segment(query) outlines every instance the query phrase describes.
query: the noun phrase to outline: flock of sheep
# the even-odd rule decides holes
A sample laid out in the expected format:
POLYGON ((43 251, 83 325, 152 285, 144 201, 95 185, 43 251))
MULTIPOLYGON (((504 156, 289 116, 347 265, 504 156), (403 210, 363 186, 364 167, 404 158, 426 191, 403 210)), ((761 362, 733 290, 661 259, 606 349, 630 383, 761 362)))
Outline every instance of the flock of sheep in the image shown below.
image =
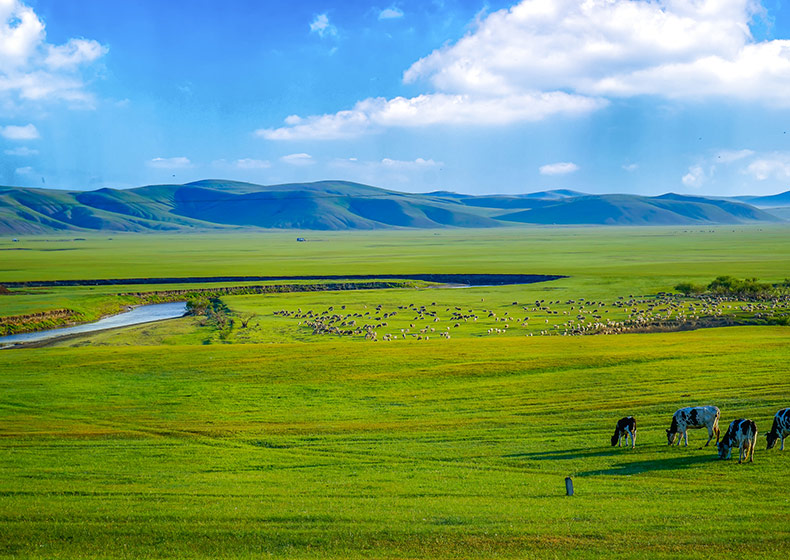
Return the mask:
POLYGON ((509 309, 458 307, 446 307, 443 312, 437 303, 400 305, 386 313, 381 304, 352 311, 344 306, 331 306, 321 311, 284 310, 274 311, 275 315, 300 319, 299 326, 311 328, 315 335, 360 336, 373 341, 394 341, 400 339, 428 340, 432 337, 449 338, 454 330, 470 322, 479 324, 476 335, 500 335, 519 330, 528 336, 539 335, 556 335, 575 336, 589 334, 616 334, 637 331, 647 328, 671 329, 706 320, 721 322, 724 318, 749 316, 758 319, 770 319, 789 314, 790 302, 787 297, 758 302, 746 302, 723 296, 702 296, 693 300, 688 300, 673 294, 663 293, 653 297, 619 297, 614 302, 590 301, 583 298, 549 301, 543 299, 528 303, 513 302, 509 309))
MULTIPOLYGON (((719 421, 720 411, 716 406, 683 407, 674 413, 670 428, 666 430, 669 445, 685 440, 685 446, 688 446, 688 428, 708 428, 709 438, 705 445, 707 447, 715 434, 718 447, 718 455, 720 459, 729 459, 733 448, 739 448, 739 464, 748 459, 752 463, 758 433, 756 423, 749 419, 736 419, 731 422, 725 435, 720 439, 719 421)), ((790 408, 783 408, 775 414, 771 431, 766 434, 768 449, 774 448, 777 440, 781 441, 780 450, 784 450, 784 438, 790 435, 790 408)), ((635 417, 629 416, 620 419, 617 423, 614 434, 611 439, 612 446, 621 446, 624 438, 627 446, 630 438, 631 448, 635 448, 635 439, 637 430, 635 417)))

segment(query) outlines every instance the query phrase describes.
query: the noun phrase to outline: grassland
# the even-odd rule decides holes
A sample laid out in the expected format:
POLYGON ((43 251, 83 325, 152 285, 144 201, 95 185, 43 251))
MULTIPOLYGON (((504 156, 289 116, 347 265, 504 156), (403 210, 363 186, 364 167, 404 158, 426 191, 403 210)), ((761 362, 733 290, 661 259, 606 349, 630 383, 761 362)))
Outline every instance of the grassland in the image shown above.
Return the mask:
POLYGON ((786 371, 790 334, 785 328, 735 328, 668 334, 607 337, 452 340, 444 344, 370 345, 331 343, 276 345, 23 350, 2 352, 2 460, 0 471, 0 552, 11 557, 493 557, 662 557, 730 555, 774 558, 787 552, 790 515, 786 495, 777 486, 787 475, 787 454, 759 449, 755 464, 716 461, 713 448, 699 449, 704 436, 692 431, 690 448, 667 448, 663 430, 680 403, 715 403, 723 409, 723 422, 747 415, 765 432, 774 411, 785 404, 790 384, 786 371), (636 450, 612 448, 607 443, 616 419, 628 412, 640 422, 636 450), (576 497, 564 497, 564 476, 575 475, 576 497))
MULTIPOLYGON (((559 315, 524 310, 522 306, 543 299, 561 313, 568 299, 613 302, 658 293, 681 281, 707 282, 721 273, 778 282, 790 275, 788 228, 721 229, 542 229, 416 233, 330 234, 296 245, 294 235, 178 237, 161 236, 20 243, 80 245, 73 251, 9 251, 1 264, 0 281, 56 278, 438 272, 511 272, 567 274, 570 278, 526 286, 235 296, 223 298, 235 318, 255 314, 256 330, 235 329, 223 340, 212 325, 197 317, 109 332, 50 348, 0 350, 0 556, 24 558, 260 558, 569 558, 785 557, 790 546, 790 505, 782 486, 790 467, 789 452, 767 451, 761 435, 754 465, 718 460, 700 432, 690 432, 690 448, 668 448, 664 432, 675 408, 691 404, 715 404, 722 409, 722 428, 733 418, 751 417, 765 434, 776 409, 790 405, 790 327, 765 326, 617 336, 527 337, 528 328, 492 337, 480 332, 488 316, 460 327, 451 339, 404 339, 391 344, 317 335, 275 310, 346 308, 358 312, 416 304, 445 314, 457 307, 532 315, 559 320, 559 315), (633 414, 640 424, 635 451, 608 445, 617 418, 633 414), (574 475, 577 496, 564 496, 564 477, 574 475)), ((130 287, 42 289, 88 309, 91 296, 109 301, 130 287)), ((48 294, 1 295, 20 309, 38 310, 48 294)), ((612 306, 609 314, 624 317, 625 309, 612 306)))
MULTIPOLYGON (((743 278, 755 276, 765 281, 780 281, 790 275, 790 226, 734 227, 708 228, 524 228, 485 230, 389 231, 299 234, 281 232, 190 235, 128 235, 69 237, 21 237, 19 242, 0 238, 0 282, 75 279, 213 276, 450 273, 507 273, 562 274, 572 278, 551 285, 567 287, 569 297, 601 298, 632 294, 649 294, 670 289, 680 281, 706 283, 721 273, 743 278), (295 243, 296 235, 306 235, 308 243, 295 243)), ((113 294, 154 288, 142 286, 100 287, 30 288, 11 297, 0 296, 0 316, 15 315, 72 306, 90 319, 92 311, 113 304, 113 294)))

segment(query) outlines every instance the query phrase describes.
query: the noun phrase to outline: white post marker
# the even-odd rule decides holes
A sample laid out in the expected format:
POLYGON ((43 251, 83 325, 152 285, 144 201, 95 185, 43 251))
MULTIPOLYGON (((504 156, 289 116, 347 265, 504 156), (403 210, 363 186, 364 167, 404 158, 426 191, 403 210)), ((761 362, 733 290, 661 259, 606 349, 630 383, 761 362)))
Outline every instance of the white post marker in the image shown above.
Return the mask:
POLYGON ((575 495, 574 494, 573 482, 572 477, 569 476, 565 478, 566 494, 566 495, 571 496, 575 495))

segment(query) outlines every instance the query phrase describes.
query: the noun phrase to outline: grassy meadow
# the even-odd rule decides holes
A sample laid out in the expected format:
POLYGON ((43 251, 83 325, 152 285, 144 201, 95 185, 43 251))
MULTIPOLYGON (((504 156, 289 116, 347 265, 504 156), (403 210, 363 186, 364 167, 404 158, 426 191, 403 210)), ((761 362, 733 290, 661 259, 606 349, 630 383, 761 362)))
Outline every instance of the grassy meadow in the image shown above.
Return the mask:
MULTIPOLYGON (((531 336, 581 313, 601 312, 622 320, 630 311, 614 304, 624 300, 644 301, 684 280, 705 283, 722 274, 779 282, 790 275, 790 227, 694 228, 542 228, 309 234, 302 244, 290 233, 87 237, 82 241, 35 238, 0 242, 0 282, 53 279, 242 275, 465 273, 535 273, 568 275, 564 280, 521 286, 275 294, 222 297, 232 318, 252 317, 250 327, 220 335, 212 324, 193 317, 95 334, 41 348, 0 350, 0 557, 17 558, 533 558, 784 557, 790 548, 790 503, 782 485, 790 468, 790 451, 767 450, 761 434, 753 465, 717 460, 702 431, 689 432, 690 447, 667 447, 664 431, 677 407, 713 403, 722 409, 722 432, 733 418, 751 417, 764 435, 776 410, 790 405, 790 326, 750 326, 663 333, 586 336, 531 336), (451 326, 452 337, 402 338, 392 343, 314 334, 294 317, 273 314, 278 311, 342 309, 360 314, 399 311, 380 331, 451 326), (638 418, 637 448, 612 448, 609 443, 616 420, 626 414, 638 418), (455 307, 474 311, 479 320, 449 324, 455 307), (410 305, 436 311, 417 324, 410 305), (512 315, 519 319, 498 335, 487 334, 512 315), (577 495, 565 497, 564 478, 573 475, 577 495)), ((26 288, 0 297, 0 316, 69 306, 94 311, 123 292, 172 286, 26 288)))

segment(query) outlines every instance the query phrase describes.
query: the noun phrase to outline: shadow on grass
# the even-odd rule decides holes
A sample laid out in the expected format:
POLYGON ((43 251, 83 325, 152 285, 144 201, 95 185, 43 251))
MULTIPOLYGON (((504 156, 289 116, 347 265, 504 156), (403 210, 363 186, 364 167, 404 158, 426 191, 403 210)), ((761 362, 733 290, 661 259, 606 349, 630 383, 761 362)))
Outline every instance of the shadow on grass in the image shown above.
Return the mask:
POLYGON ((645 461, 623 462, 609 468, 586 471, 577 473, 579 477, 587 476, 610 475, 630 475, 653 471, 675 470, 686 468, 703 463, 711 463, 717 460, 714 455, 706 455, 704 456, 692 456, 672 457, 645 461))
POLYGON ((615 447, 605 449, 595 449, 583 448, 541 452, 527 453, 519 453, 503 455, 504 458, 520 458, 533 461, 542 461, 547 460, 551 461, 560 460, 568 460, 598 457, 605 457, 625 454, 635 452, 629 448, 619 448, 615 447))

